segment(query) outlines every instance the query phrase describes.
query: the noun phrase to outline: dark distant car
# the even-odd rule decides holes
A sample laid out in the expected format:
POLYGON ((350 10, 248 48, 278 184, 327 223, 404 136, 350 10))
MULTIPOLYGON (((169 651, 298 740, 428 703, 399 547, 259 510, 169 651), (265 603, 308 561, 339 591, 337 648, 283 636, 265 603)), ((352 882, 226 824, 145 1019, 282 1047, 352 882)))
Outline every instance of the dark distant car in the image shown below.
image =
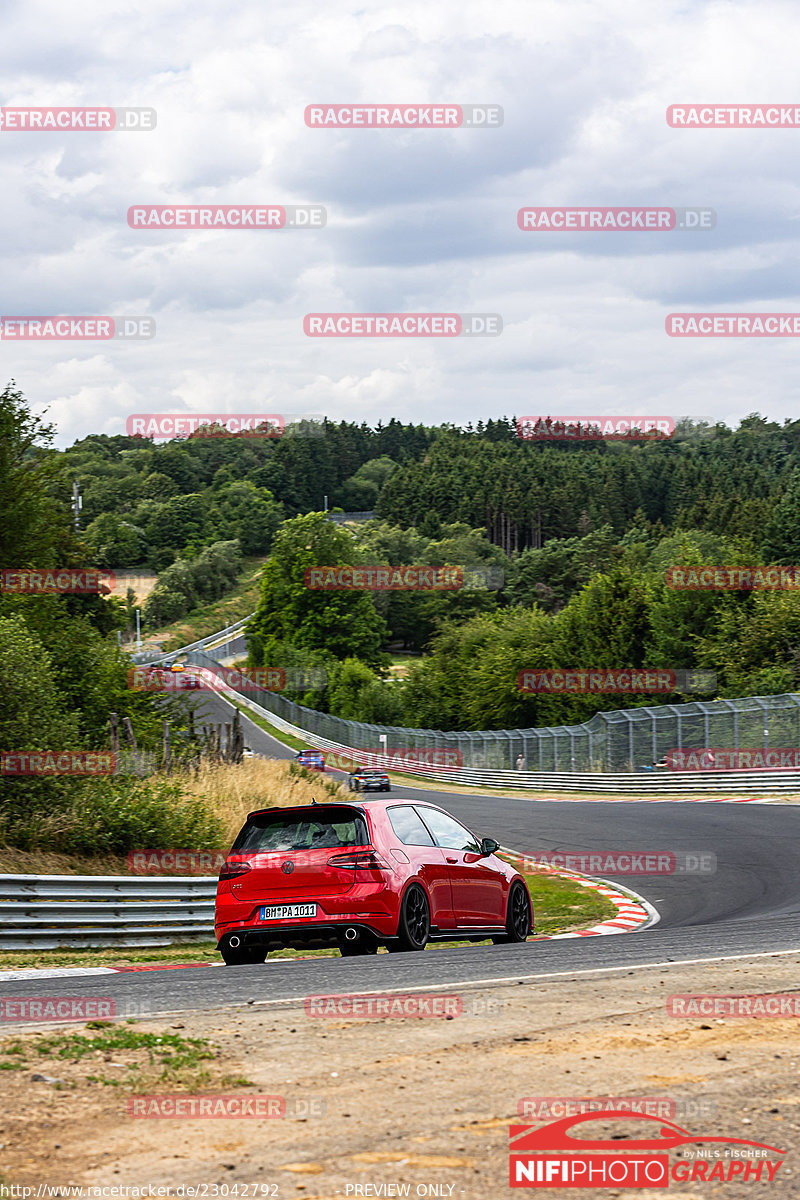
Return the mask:
POLYGON ((319 750, 305 749, 296 754, 295 758, 299 765, 312 769, 321 771, 325 771, 325 761, 323 752, 319 750))
POLYGON ((271 948, 337 946, 344 956, 376 954, 379 944, 391 951, 423 951, 429 940, 525 942, 533 930, 533 910, 526 882, 513 866, 497 857, 498 843, 489 837, 481 839, 444 810, 430 804, 375 797, 346 802, 260 810, 250 813, 219 873, 215 920, 218 948, 227 966, 263 962, 271 948))
POLYGON ((370 792, 374 791, 387 792, 391 791, 389 775, 385 772, 380 770, 364 770, 351 773, 348 777, 348 787, 350 791, 359 792, 370 792))

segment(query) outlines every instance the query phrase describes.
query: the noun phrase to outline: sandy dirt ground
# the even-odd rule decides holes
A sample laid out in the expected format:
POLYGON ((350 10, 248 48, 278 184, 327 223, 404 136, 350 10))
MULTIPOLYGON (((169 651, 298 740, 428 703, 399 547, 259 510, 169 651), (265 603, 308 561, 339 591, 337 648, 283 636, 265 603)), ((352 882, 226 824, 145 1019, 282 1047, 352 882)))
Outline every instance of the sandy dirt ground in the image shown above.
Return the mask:
POLYGON ((131 570, 116 570, 115 575, 115 584, 110 593, 124 601, 129 587, 133 588, 139 603, 144 603, 154 588, 158 580, 158 575, 154 573, 131 570))
MULTIPOLYGON (((451 1018, 353 1019, 308 1016, 303 1005, 272 1007, 258 1002, 228 1010, 136 1023, 132 1028, 210 1038, 221 1049, 204 1092, 248 1097, 257 1093, 284 1097, 288 1113, 280 1119, 144 1119, 127 1116, 127 1086, 86 1082, 87 1073, 117 1080, 125 1076, 125 1051, 78 1062, 44 1062, 35 1069, 62 1083, 33 1082, 31 1070, 5 1072, 0 1085, 0 1179, 4 1184, 167 1186, 195 1185, 209 1195, 273 1195, 278 1197, 447 1196, 470 1200, 509 1194, 509 1125, 546 1122, 564 1114, 555 1104, 527 1118, 518 1116, 524 1098, 650 1097, 650 1107, 697 1136, 746 1138, 787 1152, 774 1183, 689 1181, 656 1190, 596 1190, 596 1195, 709 1197, 800 1196, 800 1032, 797 1019, 670 1018, 665 1003, 671 993, 798 993, 799 953, 701 965, 660 967, 567 977, 460 992, 464 1012, 451 1018), (252 1080, 250 1086, 220 1084, 225 1075, 252 1080)), ((673 1166, 683 1157, 688 1171, 712 1169, 690 1148, 670 1151, 673 1166)), ((26 1026, 22 1042, 81 1026, 26 1026)), ((589 1190, 537 1188, 538 1195, 585 1196, 589 1190)), ((589 1127, 591 1138, 623 1131, 606 1121, 589 1127)), ((6 1044, 19 1027, 3 1026, 6 1044)))

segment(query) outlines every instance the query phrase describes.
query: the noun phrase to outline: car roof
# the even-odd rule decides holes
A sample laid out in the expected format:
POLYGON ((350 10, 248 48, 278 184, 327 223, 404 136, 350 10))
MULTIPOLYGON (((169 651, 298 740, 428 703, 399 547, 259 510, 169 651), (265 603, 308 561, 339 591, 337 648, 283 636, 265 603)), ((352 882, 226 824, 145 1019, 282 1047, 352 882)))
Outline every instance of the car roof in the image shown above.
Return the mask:
POLYGON ((269 813, 284 813, 301 810, 351 807, 359 809, 396 806, 401 805, 413 805, 433 808, 439 811, 446 811, 427 801, 419 801, 397 796, 361 796, 356 800, 346 799, 341 801, 337 800, 324 801, 315 805, 296 805, 289 807, 276 806, 254 810, 248 813, 248 818, 269 813))
POLYGON ((322 812, 331 808, 353 808, 357 810, 363 810, 363 802, 359 799, 332 800, 310 804, 299 804, 291 806, 274 806, 250 811, 247 815, 247 819, 257 816, 276 813, 284 814, 309 811, 313 812, 317 811, 322 812))

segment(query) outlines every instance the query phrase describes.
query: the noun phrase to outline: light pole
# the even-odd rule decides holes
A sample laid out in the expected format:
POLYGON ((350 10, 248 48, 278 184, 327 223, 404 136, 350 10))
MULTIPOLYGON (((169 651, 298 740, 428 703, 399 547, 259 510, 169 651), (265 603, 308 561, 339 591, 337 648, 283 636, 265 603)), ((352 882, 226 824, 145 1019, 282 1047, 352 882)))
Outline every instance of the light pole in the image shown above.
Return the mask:
POLYGON ((79 493, 79 488, 78 481, 74 479, 72 488, 73 499, 72 503, 74 522, 74 526, 76 533, 79 529, 79 515, 82 508, 82 499, 79 493))

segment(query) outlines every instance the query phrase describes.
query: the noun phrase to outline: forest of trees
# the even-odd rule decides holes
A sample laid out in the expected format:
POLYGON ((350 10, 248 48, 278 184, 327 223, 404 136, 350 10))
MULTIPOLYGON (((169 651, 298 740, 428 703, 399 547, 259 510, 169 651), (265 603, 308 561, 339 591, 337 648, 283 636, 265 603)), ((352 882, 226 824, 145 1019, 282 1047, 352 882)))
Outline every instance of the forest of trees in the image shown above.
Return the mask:
POLYGON ((179 557, 186 559, 215 542, 238 539, 242 555, 266 554, 281 520, 328 507, 375 512, 390 524, 435 536, 437 523, 461 523, 486 532, 488 540, 508 554, 540 548, 550 540, 582 536, 607 524, 618 537, 633 525, 661 530, 704 529, 751 542, 773 556, 783 551, 781 540, 765 540, 766 526, 800 466, 800 420, 779 425, 754 415, 743 420, 737 430, 682 420, 671 440, 648 443, 541 443, 517 439, 513 418, 465 428, 404 425, 393 419, 375 429, 346 422, 304 423, 280 439, 234 436, 223 438, 192 437, 160 443, 136 437, 91 435, 56 456, 56 481, 64 498, 77 480, 83 496, 82 533, 101 566, 144 565, 161 571, 179 557))
MULTIPOLYGON (((666 569, 674 564, 800 564, 800 421, 771 422, 753 414, 734 428, 682 420, 670 440, 647 443, 540 443, 518 439, 514 417, 465 427, 405 425, 393 419, 375 428, 346 422, 303 425, 277 439, 192 437, 159 445, 147 439, 93 435, 58 453, 47 447, 46 430, 35 426, 19 394, 6 389, 4 413, 18 431, 21 469, 37 500, 15 495, 7 513, 5 557, 15 565, 48 561, 118 567, 144 564, 161 573, 145 613, 152 625, 178 618, 201 600, 218 596, 235 581, 243 555, 266 556, 259 609, 250 627, 250 661, 257 665, 324 666, 329 686, 295 698, 315 707, 371 722, 454 729, 528 726, 585 720, 600 708, 625 706, 617 697, 527 695, 517 690, 517 672, 534 667, 699 667, 716 673, 718 696, 776 693, 800 688, 800 601, 794 592, 676 592, 666 585, 666 569), (305 567, 332 563, 458 565, 467 569, 467 585, 451 592, 313 592, 303 585, 305 567), (321 512, 326 496, 329 508, 375 509, 376 519, 357 526, 338 527, 321 512), (76 478, 84 499, 80 531, 71 530, 67 503, 76 478), (412 652, 407 678, 390 674, 391 655, 412 652)), ((106 642, 124 614, 106 601, 55 602, 106 642)), ((27 627, 49 651, 44 619, 36 616, 27 627)), ((0 617, 20 620, 19 603, 3 598, 0 617)), ((642 696, 640 703, 674 702, 690 696, 642 696)))
MULTIPOLYGON (((100 595, 22 594, 0 588, 0 752, 110 750, 110 713, 116 712, 121 726, 128 719, 137 742, 137 753, 152 754, 162 745, 164 719, 170 720, 176 755, 196 741, 187 699, 131 690, 127 684, 131 659, 118 648, 116 633, 128 620, 123 603, 100 595)), ((215 833, 202 804, 184 801, 177 785, 138 778, 135 758, 126 773, 86 779, 66 775, 3 777, 0 813, 0 844, 83 853, 121 853, 137 844, 202 845, 215 833)), ((60 456, 52 449, 53 429, 32 413, 23 395, 11 384, 0 396, 0 571, 93 566, 93 552, 76 532, 59 477, 60 456)))
POLYGON ((137 437, 90 435, 56 456, 56 477, 62 496, 68 496, 76 479, 82 495, 82 533, 100 566, 142 565, 160 572, 179 558, 186 561, 214 542, 237 540, 242 555, 266 554, 278 525, 285 517, 322 509, 326 495, 330 506, 359 511, 373 509, 383 485, 398 464, 423 456, 433 435, 430 431, 393 421, 374 431, 363 425, 302 423, 277 440, 249 436, 195 437, 163 443, 137 437))

